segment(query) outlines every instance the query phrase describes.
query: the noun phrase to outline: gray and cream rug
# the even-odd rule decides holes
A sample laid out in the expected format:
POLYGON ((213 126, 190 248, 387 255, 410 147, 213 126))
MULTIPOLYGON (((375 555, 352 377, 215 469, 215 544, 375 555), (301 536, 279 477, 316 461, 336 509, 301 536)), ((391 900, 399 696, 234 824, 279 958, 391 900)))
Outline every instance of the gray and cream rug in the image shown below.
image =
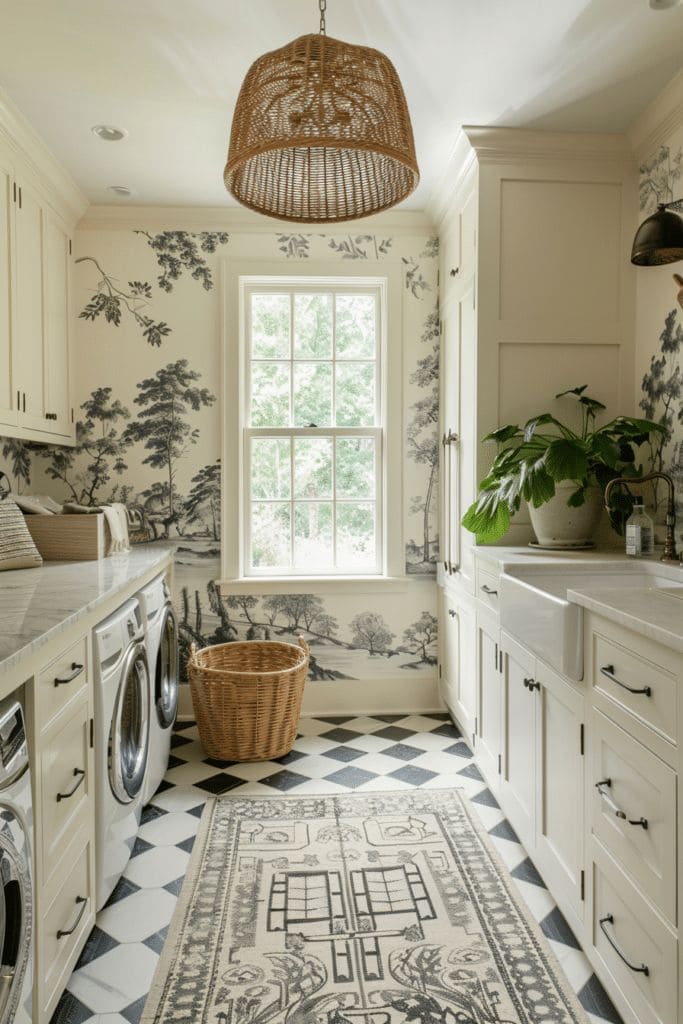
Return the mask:
POLYGON ((182 892, 142 1018, 142 1024, 373 1024, 578 1024, 586 1020, 582 1007, 567 984, 541 932, 521 900, 486 835, 457 790, 272 798, 225 797, 207 802, 182 892))

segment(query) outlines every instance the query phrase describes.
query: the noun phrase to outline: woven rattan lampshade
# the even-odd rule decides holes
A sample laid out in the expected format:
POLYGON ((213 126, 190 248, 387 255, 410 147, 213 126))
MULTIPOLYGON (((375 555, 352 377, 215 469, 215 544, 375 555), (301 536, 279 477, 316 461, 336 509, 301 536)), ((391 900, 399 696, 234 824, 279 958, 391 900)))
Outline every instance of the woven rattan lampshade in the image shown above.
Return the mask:
POLYGON ((420 179, 407 103, 397 74, 388 58, 375 49, 352 45, 321 34, 307 34, 277 50, 264 54, 249 69, 239 94, 233 118, 228 158, 224 175, 226 187, 240 203, 259 212, 285 220, 323 223, 356 219, 389 208, 410 195, 420 179))

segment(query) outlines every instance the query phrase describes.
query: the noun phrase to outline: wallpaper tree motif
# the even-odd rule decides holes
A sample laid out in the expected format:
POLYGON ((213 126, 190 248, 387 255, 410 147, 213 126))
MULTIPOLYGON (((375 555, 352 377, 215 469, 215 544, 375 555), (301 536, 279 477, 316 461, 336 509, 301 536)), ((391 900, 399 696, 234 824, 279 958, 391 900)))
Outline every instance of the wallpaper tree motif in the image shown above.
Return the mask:
POLYGON ((438 373, 438 330, 434 334, 435 313, 425 313, 425 299, 436 296, 436 240, 428 236, 348 235, 310 232, 229 236, 226 232, 148 231, 141 225, 138 231, 87 231, 77 238, 77 293, 85 296, 78 311, 79 414, 76 447, 42 446, 0 438, 0 467, 10 473, 14 490, 49 492, 54 498, 94 506, 120 499, 139 508, 144 525, 134 539, 173 545, 175 552, 175 599, 180 616, 183 665, 191 643, 203 644, 267 636, 294 640, 301 631, 312 646, 311 678, 323 683, 351 679, 433 678, 436 650, 435 589, 427 577, 434 569, 435 470, 432 449, 436 443, 435 385, 438 373), (406 590, 375 597, 332 592, 303 594, 281 593, 281 586, 260 594, 222 592, 216 581, 220 576, 221 497, 220 416, 215 393, 220 363, 220 260, 228 244, 249 261, 280 259, 286 275, 292 262, 326 262, 333 276, 338 261, 365 263, 390 261, 402 268, 404 322, 389 340, 403 349, 404 428, 406 432, 403 509, 407 537, 414 536, 410 559, 421 567, 406 590))

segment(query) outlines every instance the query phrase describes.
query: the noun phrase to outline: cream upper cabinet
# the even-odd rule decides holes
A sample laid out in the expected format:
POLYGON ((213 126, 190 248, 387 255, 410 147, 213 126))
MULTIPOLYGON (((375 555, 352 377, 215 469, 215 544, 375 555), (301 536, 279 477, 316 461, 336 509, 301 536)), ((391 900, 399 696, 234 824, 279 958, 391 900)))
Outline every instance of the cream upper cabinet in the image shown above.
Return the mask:
POLYGON ((26 159, 20 145, 14 145, 0 133, 0 436, 70 445, 76 443, 70 387, 70 233, 83 210, 79 195, 71 190, 61 170, 42 152, 42 162, 29 145, 30 159, 26 159), (44 163, 44 173, 35 170, 44 163))
POLYGON ((27 428, 41 430, 46 427, 45 412, 45 372, 43 278, 43 216, 40 198, 30 186, 17 184, 16 216, 14 296, 15 317, 12 348, 13 381, 19 404, 19 424, 27 428))
POLYGON ((0 153, 0 425, 17 425, 17 408, 13 386, 11 350, 12 338, 12 289, 11 284, 14 205, 12 193, 14 186, 12 169, 9 163, 5 162, 0 153))
POLYGON ((70 242, 65 228, 61 221, 49 210, 44 215, 44 287, 45 323, 46 415, 49 419, 52 431, 61 435, 69 436, 72 429, 69 380, 70 363, 69 342, 69 254, 70 242))

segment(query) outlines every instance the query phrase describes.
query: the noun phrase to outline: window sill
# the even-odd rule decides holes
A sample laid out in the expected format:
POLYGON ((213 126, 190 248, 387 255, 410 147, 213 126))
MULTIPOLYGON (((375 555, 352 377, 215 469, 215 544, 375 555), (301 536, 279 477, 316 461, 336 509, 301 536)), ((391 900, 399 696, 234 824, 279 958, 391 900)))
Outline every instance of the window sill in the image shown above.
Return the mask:
POLYGON ((263 593, 358 593, 403 593, 414 586, 415 582, 427 582, 435 586, 437 579, 433 576, 403 576, 313 576, 241 577, 230 579, 220 579, 216 581, 221 591, 226 594, 247 593, 259 595, 263 593))

